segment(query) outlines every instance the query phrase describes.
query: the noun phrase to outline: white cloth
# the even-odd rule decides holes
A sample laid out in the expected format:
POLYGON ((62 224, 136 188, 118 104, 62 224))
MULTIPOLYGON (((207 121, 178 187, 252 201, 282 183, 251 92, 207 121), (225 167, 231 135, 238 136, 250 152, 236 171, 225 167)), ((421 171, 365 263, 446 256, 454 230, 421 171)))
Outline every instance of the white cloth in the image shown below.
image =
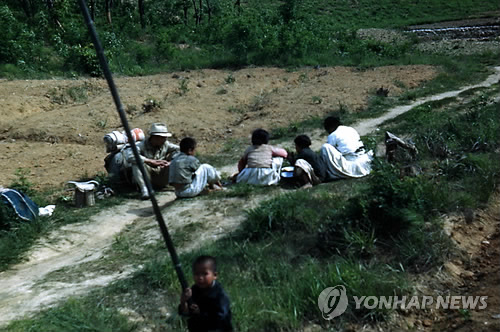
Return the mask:
POLYGON ((346 126, 341 125, 333 132, 329 135, 327 139, 327 143, 334 147, 343 155, 352 154, 356 152, 363 144, 358 133, 354 128, 346 126))
POLYGON ((45 207, 39 208, 39 216, 50 216, 54 213, 52 212, 54 211, 56 206, 54 205, 48 205, 45 207))
POLYGON ((322 146, 320 153, 322 159, 326 166, 326 180, 330 180, 344 178, 357 178, 365 176, 369 174, 371 170, 371 162, 373 158, 373 153, 371 150, 366 153, 364 151, 357 153, 352 153, 344 155, 331 145, 327 143, 322 146))
POLYGON ((201 193, 204 189, 207 184, 212 184, 217 182, 221 180, 220 173, 212 166, 208 164, 202 164, 195 172, 195 176, 191 184, 187 184, 183 190, 174 192, 177 197, 185 198, 194 197, 201 193))
POLYGON ((299 175, 299 169, 306 173, 309 179, 309 182, 316 185, 317 184, 321 183, 321 181, 316 175, 313 168, 310 163, 303 159, 299 159, 295 161, 296 174, 299 175))
POLYGON ((283 161, 283 157, 273 157, 272 160, 272 167, 268 168, 245 168, 237 175, 236 182, 239 183, 246 183, 254 185, 258 185, 267 186, 274 185, 278 183, 280 179, 280 174, 283 161))
POLYGON ((66 182, 69 184, 73 184, 77 190, 78 189, 81 192, 91 191, 95 189, 95 187, 99 185, 99 183, 98 182, 94 180, 89 180, 91 181, 83 182, 70 181, 66 182))

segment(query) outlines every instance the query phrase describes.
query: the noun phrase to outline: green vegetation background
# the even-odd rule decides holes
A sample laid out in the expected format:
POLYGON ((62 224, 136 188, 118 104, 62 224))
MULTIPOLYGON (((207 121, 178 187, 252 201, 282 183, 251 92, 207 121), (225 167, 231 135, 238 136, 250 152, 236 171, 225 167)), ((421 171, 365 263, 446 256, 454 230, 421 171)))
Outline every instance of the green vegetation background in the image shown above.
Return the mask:
MULTIPOLYGON (((190 0, 145 0, 138 1, 114 1, 110 11, 111 24, 108 19, 104 1, 86 1, 93 9, 95 23, 113 72, 129 75, 141 75, 159 71, 202 68, 237 67, 251 65, 295 66, 300 65, 357 65, 370 66, 395 63, 416 63, 424 60, 405 54, 416 41, 411 39, 395 43, 358 39, 355 31, 360 28, 390 28, 401 29, 407 25, 463 18, 498 10, 500 2, 492 0, 417 0, 345 0, 337 1, 315 0, 262 1, 250 0, 243 2, 228 0, 205 0, 197 11, 190 0), (138 2, 145 4, 141 16, 138 2)), ((99 75, 100 71, 95 53, 76 1, 72 0, 44 1, 38 0, 1 0, 0 5, 0 25, 3 29, 0 39, 0 77, 32 77, 88 75, 99 75)))
MULTIPOLYGON (((459 97, 468 100, 461 105, 454 99, 425 104, 393 121, 385 129, 411 136, 421 153, 413 166, 422 172, 415 176, 402 176, 401 165, 391 165, 380 159, 374 161, 374 171, 369 177, 356 181, 342 181, 321 185, 310 190, 278 195, 247 212, 247 219, 239 230, 229 236, 180 256, 186 267, 198 253, 217 255, 220 262, 220 279, 231 296, 236 328, 240 331, 278 331, 297 330, 312 323, 333 329, 345 327, 348 322, 361 323, 390 319, 390 310, 348 311, 342 318, 331 323, 322 320, 316 304, 317 296, 325 287, 344 284, 349 295, 396 295, 412 293, 410 280, 416 275, 436 268, 451 255, 461 255, 443 232, 439 214, 483 207, 498 184, 499 105, 494 100, 499 86, 483 89, 459 97)), ((113 70, 117 73, 139 75, 164 70, 255 65, 343 65, 372 66, 386 64, 428 63, 442 66, 444 71, 435 81, 416 92, 410 91, 402 97, 411 100, 422 94, 429 94, 485 74, 485 64, 499 63, 493 55, 480 57, 430 57, 413 50, 417 41, 412 39, 393 44, 356 38, 356 29, 379 27, 400 29, 407 25, 463 18, 500 9, 499 1, 383 1, 247 1, 239 7, 232 1, 225 0, 205 2, 201 22, 196 24, 191 1, 146 1, 142 26, 136 2, 114 2, 111 25, 107 21, 102 1, 95 8, 95 21, 113 70), (183 20, 185 3, 187 7, 187 23, 183 20), (209 21, 207 2, 211 7, 209 21)), ((0 26, 5 27, 0 37, 0 75, 6 77, 26 77, 100 75, 95 53, 75 1, 59 0, 49 12, 44 1, 9 1, 0 1, 0 26), (21 4, 31 4, 28 11, 21 4)), ((4 331, 129 331, 141 329, 116 310, 123 295, 136 291, 144 300, 158 292, 166 292, 173 313, 180 294, 175 274, 162 244, 146 246, 138 254, 127 246, 135 240, 125 232, 113 246, 114 264, 131 263, 146 266, 132 277, 42 312, 34 317, 13 322, 4 331)), ((16 262, 33 242, 52 227, 81 220, 103 208, 121 202, 123 195, 91 209, 56 212, 50 224, 44 220, 2 229, 0 235, 0 270, 16 262)), ((220 195, 242 197, 261 194, 266 190, 237 186, 220 195)), ((41 202, 21 171, 12 186, 34 196, 41 202)), ((182 330, 183 321, 174 315, 170 322, 158 317, 157 325, 172 330, 182 330)), ((391 105, 376 98, 369 116, 381 113, 391 105)), ((174 236, 177 245, 193 240, 190 228, 174 236)), ((294 136, 298 129, 294 127, 275 129, 274 137, 294 136)), ((364 140, 372 147, 383 138, 379 135, 364 140)), ((217 199, 217 194, 205 199, 217 199)), ((1 210, 0 217, 9 212, 1 210)))

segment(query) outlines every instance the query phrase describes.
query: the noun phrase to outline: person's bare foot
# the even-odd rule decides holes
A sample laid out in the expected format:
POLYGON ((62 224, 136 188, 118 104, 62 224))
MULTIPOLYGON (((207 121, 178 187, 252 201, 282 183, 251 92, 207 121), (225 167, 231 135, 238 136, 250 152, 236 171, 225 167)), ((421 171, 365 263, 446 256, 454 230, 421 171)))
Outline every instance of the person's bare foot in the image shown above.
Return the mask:
POLYGON ((218 183, 220 184, 216 184, 212 185, 212 186, 211 190, 214 191, 219 191, 227 189, 221 185, 223 184, 218 183))
POLYGON ((313 186, 312 184, 308 182, 308 183, 305 184, 299 187, 298 189, 308 189, 313 187, 313 186))

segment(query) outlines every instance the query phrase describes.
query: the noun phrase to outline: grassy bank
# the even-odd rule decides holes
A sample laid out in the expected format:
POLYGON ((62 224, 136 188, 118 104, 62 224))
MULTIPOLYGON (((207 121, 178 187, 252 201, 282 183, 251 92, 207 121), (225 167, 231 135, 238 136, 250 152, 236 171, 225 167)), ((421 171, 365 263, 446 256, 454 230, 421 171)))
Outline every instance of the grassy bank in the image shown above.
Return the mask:
MULTIPOLYGON (((362 324, 388 320, 391 316, 391 310, 357 310, 350 306, 345 314, 331 322, 323 320, 317 305, 317 297, 324 288, 344 284, 349 296, 405 295, 413 292, 409 276, 433 270, 449 257, 460 254, 442 230, 440 214, 467 208, 473 209, 483 207, 498 184, 500 171, 497 147, 499 143, 499 103, 494 101, 498 86, 463 95, 464 101, 453 99, 425 104, 392 121, 384 128, 398 134, 404 134, 412 138, 420 152, 417 159, 393 165, 377 158, 372 174, 364 179, 339 181, 321 185, 308 190, 280 194, 248 211, 246 220, 237 231, 223 238, 181 255, 181 260, 186 267, 199 254, 213 254, 219 259, 220 279, 231 298, 235 324, 238 331, 283 331, 300 329, 312 323, 330 329, 338 329, 353 323, 362 324), (418 174, 406 175, 401 170, 409 164, 419 170, 418 174)), ((101 330, 130 331, 152 323, 159 329, 184 330, 184 322, 175 314, 179 291, 175 273, 164 249, 143 258, 145 265, 135 276, 81 298, 70 300, 67 304, 41 313, 34 318, 12 323, 4 331, 20 331, 29 327, 44 327, 50 320, 50 331, 88 331, 84 324, 88 319, 101 330), (128 305, 121 298, 128 298, 134 293, 134 308, 145 306, 153 313, 159 310, 148 301, 157 294, 164 294, 165 304, 173 314, 166 323, 158 314, 145 314, 146 320, 125 323, 117 308, 128 305), (109 315, 118 318, 119 324, 109 320, 109 315)))

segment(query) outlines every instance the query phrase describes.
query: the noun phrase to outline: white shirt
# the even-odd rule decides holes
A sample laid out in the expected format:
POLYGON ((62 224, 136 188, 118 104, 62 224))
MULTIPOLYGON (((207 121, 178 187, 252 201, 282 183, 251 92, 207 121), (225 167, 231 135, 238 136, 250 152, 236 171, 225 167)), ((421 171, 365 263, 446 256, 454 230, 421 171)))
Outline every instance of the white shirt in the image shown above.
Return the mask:
POLYGON ((340 152, 344 155, 349 154, 354 154, 363 144, 360 139, 360 136, 354 128, 341 125, 333 132, 329 135, 327 139, 327 143, 333 146, 340 152))

